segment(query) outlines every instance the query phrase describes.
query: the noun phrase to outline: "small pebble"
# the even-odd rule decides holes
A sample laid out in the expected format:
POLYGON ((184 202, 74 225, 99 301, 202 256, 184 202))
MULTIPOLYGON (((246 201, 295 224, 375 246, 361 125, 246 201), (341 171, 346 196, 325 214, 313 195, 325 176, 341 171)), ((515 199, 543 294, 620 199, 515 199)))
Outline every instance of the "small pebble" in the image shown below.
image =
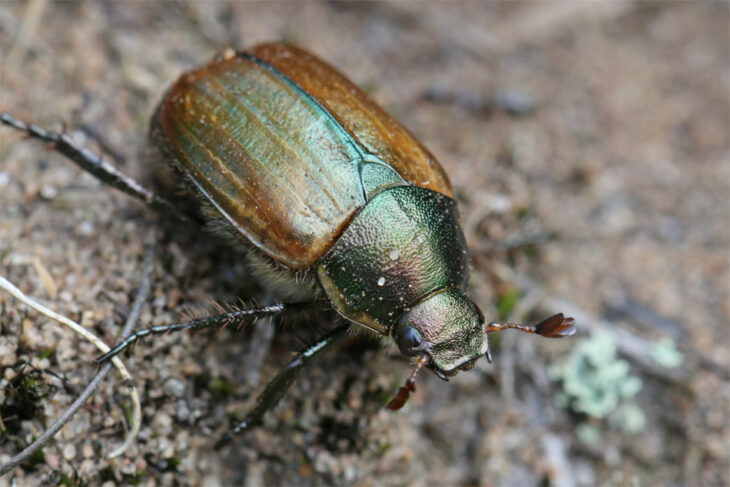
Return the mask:
POLYGON ((339 466, 335 457, 330 453, 326 451, 320 451, 316 456, 314 463, 314 468, 316 472, 323 473, 328 473, 337 475, 339 472, 339 466))
POLYGON ((55 198, 58 194, 58 190, 54 186, 50 185, 45 185, 41 188, 40 192, 40 196, 47 200, 51 200, 55 198))
POLYGON ((494 103, 495 107, 513 115, 521 116, 531 114, 536 108, 536 104, 532 96, 524 92, 513 90, 505 90, 497 92, 494 98, 494 103))
POLYGON ((76 455, 76 449, 74 445, 70 443, 63 447, 63 455, 64 459, 69 460, 69 461, 75 459, 76 455))
POLYGON ((164 389, 167 394, 173 397, 179 398, 183 396, 185 392, 185 384, 178 379, 174 378, 170 378, 165 382, 164 389))
POLYGON ((82 221, 78 228, 78 230, 79 234, 85 236, 89 236, 93 235, 95 229, 94 224, 87 220, 83 220, 85 221, 82 221))
POLYGON ((181 399, 176 402, 175 415, 179 422, 184 422, 190 418, 191 412, 186 401, 181 399))
POLYGON ((146 460, 144 458, 138 457, 135 461, 135 466, 138 471, 141 471, 146 469, 148 465, 146 460))
POLYGON ((350 483, 354 482, 357 478, 357 468, 353 465, 348 465, 344 470, 344 478, 346 483, 350 483))
POLYGON ((90 459, 84 459, 81 463, 78 469, 79 473, 81 473, 81 477, 88 476, 92 476, 94 472, 99 470, 100 467, 96 460, 90 459))
POLYGON ((160 412, 155 415, 154 420, 154 424, 155 426, 161 434, 167 434, 171 430, 171 426, 173 423, 172 417, 165 413, 160 412))
POLYGON ((48 467, 55 469, 60 465, 60 458, 57 454, 48 453, 44 455, 44 459, 48 467))
POLYGON ((82 454, 84 458, 93 458, 95 453, 93 447, 89 444, 85 444, 82 449, 82 454))

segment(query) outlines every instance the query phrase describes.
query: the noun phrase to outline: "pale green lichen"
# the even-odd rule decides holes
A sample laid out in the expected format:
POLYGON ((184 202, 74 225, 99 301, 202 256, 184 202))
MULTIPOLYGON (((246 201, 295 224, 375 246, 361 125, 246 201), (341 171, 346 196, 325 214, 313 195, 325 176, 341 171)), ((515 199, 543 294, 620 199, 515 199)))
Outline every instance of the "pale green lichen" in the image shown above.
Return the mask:
POLYGON ((666 368, 674 368, 679 366, 683 363, 684 359, 683 355, 677 350, 674 340, 668 337, 665 337, 654 343, 650 351, 651 358, 654 360, 657 365, 666 368))
MULTIPOLYGON (((610 417, 618 423, 621 428, 628 432, 639 432, 643 427, 646 420, 643 412, 638 405, 630 401, 641 389, 643 385, 641 379, 630 374, 630 366, 628 362, 618 357, 615 336, 611 333, 604 330, 578 342, 565 362, 550 369, 549 373, 551 378, 562 383, 562 391, 555 396, 555 403, 560 407, 567 407, 597 419, 610 417)), ((586 439, 594 435, 585 434, 586 439)))
POLYGON ((579 440, 583 443, 589 445, 595 446, 599 444, 601 440, 601 433, 599 429, 592 424, 584 423, 579 423, 575 429, 575 433, 579 440))

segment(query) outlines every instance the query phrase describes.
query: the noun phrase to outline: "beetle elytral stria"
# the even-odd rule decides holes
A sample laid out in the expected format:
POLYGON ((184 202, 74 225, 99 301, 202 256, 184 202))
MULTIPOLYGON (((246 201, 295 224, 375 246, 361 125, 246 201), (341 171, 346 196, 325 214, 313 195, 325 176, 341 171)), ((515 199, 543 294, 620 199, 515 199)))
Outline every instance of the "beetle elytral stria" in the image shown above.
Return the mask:
POLYGON ((298 48, 274 42, 239 52, 228 49, 203 66, 184 73, 163 97, 150 126, 151 144, 199 203, 197 214, 187 215, 178 205, 126 176, 96 154, 78 145, 68 134, 51 132, 3 113, 2 122, 48 142, 73 161, 103 181, 144 201, 156 209, 205 222, 211 230, 241 244, 253 271, 274 290, 297 301, 296 305, 279 304, 253 309, 237 310, 212 317, 141 330, 128 337, 98 361, 107 360, 144 336, 182 329, 209 329, 280 313, 303 302, 325 299, 348 321, 303 351, 266 386, 254 410, 225 439, 260 423, 264 413, 276 404, 304 365, 345 336, 350 323, 394 339, 401 353, 416 360, 414 371, 388 407, 393 410, 401 408, 414 388, 415 375, 426 366, 443 379, 470 368, 482 355, 491 361, 487 333, 512 328, 557 339, 575 333, 574 320, 558 314, 536 325, 485 322, 480 310, 466 294, 470 261, 449 180, 437 161, 412 135, 345 77, 314 56, 298 48))

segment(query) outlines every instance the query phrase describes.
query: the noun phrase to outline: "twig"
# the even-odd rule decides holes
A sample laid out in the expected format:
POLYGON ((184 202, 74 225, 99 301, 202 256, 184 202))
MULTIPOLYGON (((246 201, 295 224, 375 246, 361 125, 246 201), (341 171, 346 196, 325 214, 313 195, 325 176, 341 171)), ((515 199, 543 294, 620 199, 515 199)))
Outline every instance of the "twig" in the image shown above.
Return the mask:
MULTIPOLYGON (((0 276, 0 287, 27 306, 67 327, 94 345, 100 350, 105 353, 110 349, 103 341, 91 332, 79 324, 64 316, 59 314, 35 301, 27 296, 3 276, 0 276)), ((121 361, 113 364, 118 369, 124 380, 131 380, 131 376, 121 361)))
MULTIPOLYGON (((30 445, 4 465, 0 466, 0 476, 8 472, 31 456, 54 436, 74 415, 93 393, 114 364, 110 362, 97 371, 85 389, 61 416, 38 438, 30 445)), ((145 256, 145 261, 139 290, 122 331, 122 336, 130 333, 137 321, 143 305, 150 291, 150 279, 153 263, 153 246, 150 246, 145 256)), ((130 394, 134 408, 131 431, 122 446, 110 453, 110 457, 118 456, 129 446, 139 431, 141 414, 139 399, 136 388, 132 388, 130 394)), ((49 317, 53 317, 43 311, 44 307, 32 301, 0 275, 0 286, 15 297, 34 309, 49 317)), ((104 345, 108 351, 110 349, 104 345)), ((122 364, 122 369, 126 371, 122 364)))
MULTIPOLYGON (((151 286, 150 282, 154 264, 154 250, 155 248, 154 243, 148 245, 146 249, 142 275, 138 292, 121 333, 121 336, 126 336, 133 330, 139 318, 144 302, 149 294, 151 286)), ((130 397, 133 409, 132 414, 132 422, 131 429, 124 442, 121 446, 109 453, 109 458, 113 458, 122 454, 132 443, 139 432, 141 425, 141 406, 138 392, 135 386, 130 382, 130 397)))

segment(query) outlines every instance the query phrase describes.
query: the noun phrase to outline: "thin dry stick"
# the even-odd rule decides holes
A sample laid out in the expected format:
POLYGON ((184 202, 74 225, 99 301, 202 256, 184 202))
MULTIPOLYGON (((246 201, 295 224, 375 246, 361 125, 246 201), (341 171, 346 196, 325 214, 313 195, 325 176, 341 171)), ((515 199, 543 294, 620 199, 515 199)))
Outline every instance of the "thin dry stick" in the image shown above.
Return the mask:
MULTIPOLYGON (((93 344, 103 353, 109 352, 110 348, 94 334, 77 323, 64 316, 57 313, 31 299, 5 278, 0 275, 0 287, 17 299, 31 308, 69 328, 93 344)), ((138 393, 132 382, 130 374, 119 358, 115 357, 116 361, 112 358, 112 363, 117 369, 125 382, 132 384, 130 390, 130 398, 132 402, 133 408, 132 428, 129 436, 122 446, 124 449, 128 446, 136 435, 139 430, 141 422, 141 407, 138 393)), ((117 456, 122 452, 118 449, 109 454, 112 457, 117 456)))
MULTIPOLYGON (((108 373, 112 366, 111 362, 104 365, 93 377, 85 389, 61 416, 34 442, 4 465, 0 466, 0 475, 5 474, 28 458, 52 438, 73 416, 80 407, 85 403, 108 373)), ((150 291, 150 280, 153 264, 153 246, 150 246, 147 251, 139 290, 122 331, 122 336, 129 334, 137 322, 143 305, 150 291)), ((109 457, 120 455, 131 443, 139 430, 139 421, 135 421, 134 416, 132 430, 123 445, 112 452, 109 457)), ((0 286, 7 290, 7 281, 0 277, 0 286)), ((15 296, 23 293, 19 291, 10 293, 15 296)), ((141 416, 140 412, 134 412, 136 419, 141 416)), ((139 406, 139 399, 137 395, 137 402, 139 406)))

